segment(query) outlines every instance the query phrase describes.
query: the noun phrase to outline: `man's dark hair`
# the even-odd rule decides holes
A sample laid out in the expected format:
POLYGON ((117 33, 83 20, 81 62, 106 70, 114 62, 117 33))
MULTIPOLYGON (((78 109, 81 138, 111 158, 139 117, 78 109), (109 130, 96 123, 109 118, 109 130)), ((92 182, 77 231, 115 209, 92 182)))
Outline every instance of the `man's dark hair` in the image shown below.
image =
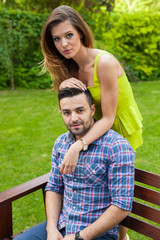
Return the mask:
POLYGON ((61 90, 58 95, 59 102, 60 104, 60 100, 67 97, 72 97, 83 93, 85 94, 90 107, 92 106, 93 102, 93 101, 90 91, 88 89, 84 91, 78 88, 65 88, 61 90))

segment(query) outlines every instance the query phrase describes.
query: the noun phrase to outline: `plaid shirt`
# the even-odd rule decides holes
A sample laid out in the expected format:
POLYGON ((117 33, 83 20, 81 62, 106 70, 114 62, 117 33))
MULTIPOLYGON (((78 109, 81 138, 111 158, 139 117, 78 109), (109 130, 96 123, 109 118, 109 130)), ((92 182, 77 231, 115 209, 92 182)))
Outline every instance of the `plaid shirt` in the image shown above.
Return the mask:
MULTIPOLYGON (((132 207, 132 204, 134 188, 134 163, 135 153, 129 144, 128 141, 112 130, 109 131, 90 145, 87 151, 80 151, 78 162, 74 174, 60 174, 60 166, 66 153, 69 148, 75 141, 72 134, 68 132, 58 137, 53 148, 52 157, 52 166, 48 182, 45 190, 53 191, 60 194, 64 194, 64 204, 59 218, 58 225, 59 230, 66 226, 66 234, 72 234, 83 229, 91 224, 103 214, 107 209, 112 204, 122 209, 131 211, 132 207)), ((107 232, 116 236, 118 232, 118 226, 115 227, 107 232)))

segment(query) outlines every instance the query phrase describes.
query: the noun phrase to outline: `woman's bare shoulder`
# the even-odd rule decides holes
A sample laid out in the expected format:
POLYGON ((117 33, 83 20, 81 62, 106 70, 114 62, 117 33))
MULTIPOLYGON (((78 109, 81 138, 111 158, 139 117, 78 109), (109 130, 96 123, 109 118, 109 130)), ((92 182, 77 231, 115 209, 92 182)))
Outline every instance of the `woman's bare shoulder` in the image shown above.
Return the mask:
POLYGON ((105 54, 101 55, 98 60, 97 65, 97 72, 102 72, 104 70, 111 70, 111 71, 115 69, 116 69, 116 70, 118 74, 118 76, 122 75, 124 71, 120 63, 116 58, 117 57, 115 57, 109 53, 105 52, 105 54))

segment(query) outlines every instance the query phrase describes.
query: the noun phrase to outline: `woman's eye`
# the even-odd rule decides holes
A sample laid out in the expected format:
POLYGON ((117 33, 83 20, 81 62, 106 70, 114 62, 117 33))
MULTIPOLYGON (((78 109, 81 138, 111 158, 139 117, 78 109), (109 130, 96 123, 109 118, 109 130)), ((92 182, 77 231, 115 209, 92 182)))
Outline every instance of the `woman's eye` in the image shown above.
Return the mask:
POLYGON ((73 33, 68 33, 67 36, 67 38, 71 38, 73 35, 73 33))
POLYGON ((54 43, 55 42, 59 41, 59 39, 60 38, 56 37, 54 38, 53 39, 54 43))

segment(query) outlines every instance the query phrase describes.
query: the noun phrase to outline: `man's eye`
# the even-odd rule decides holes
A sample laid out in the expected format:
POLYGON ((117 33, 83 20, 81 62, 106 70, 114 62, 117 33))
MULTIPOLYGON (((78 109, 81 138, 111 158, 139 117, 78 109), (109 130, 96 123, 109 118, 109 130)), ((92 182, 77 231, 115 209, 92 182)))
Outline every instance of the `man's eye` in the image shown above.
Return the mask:
POLYGON ((63 112, 63 114, 67 116, 68 114, 69 116, 69 112, 63 112))
POLYGON ((73 35, 73 33, 68 33, 66 37, 69 38, 71 38, 73 35))
POLYGON ((81 109, 76 112, 81 113, 84 111, 84 110, 81 109))

